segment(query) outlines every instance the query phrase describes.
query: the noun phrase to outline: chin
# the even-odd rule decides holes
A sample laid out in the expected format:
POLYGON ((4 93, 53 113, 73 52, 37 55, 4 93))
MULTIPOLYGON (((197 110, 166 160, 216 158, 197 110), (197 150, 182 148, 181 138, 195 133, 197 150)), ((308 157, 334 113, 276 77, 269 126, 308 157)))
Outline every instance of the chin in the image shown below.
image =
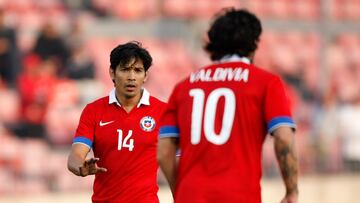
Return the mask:
POLYGON ((125 96, 126 98, 130 99, 136 96, 138 94, 136 92, 132 92, 130 93, 126 93, 125 96))

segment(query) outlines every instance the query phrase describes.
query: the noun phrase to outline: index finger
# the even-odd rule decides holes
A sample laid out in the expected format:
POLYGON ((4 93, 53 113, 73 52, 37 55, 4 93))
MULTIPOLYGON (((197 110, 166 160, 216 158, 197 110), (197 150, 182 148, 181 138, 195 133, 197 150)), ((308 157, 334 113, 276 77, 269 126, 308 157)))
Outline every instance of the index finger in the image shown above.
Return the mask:
POLYGON ((98 160, 99 162, 99 158, 92 157, 94 158, 91 158, 87 160, 86 161, 87 164, 93 164, 97 162, 98 160))
POLYGON ((97 170, 97 172, 107 172, 107 169, 103 167, 98 167, 97 170))

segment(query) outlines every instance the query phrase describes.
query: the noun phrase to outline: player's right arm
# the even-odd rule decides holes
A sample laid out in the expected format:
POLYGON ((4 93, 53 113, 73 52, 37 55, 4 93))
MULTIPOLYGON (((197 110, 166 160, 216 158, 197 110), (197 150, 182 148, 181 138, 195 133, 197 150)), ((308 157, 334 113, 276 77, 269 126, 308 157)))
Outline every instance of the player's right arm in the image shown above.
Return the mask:
POLYGON ((87 155, 90 151, 92 147, 94 131, 94 127, 96 124, 94 115, 95 115, 93 106, 87 105, 84 109, 81 115, 78 127, 76 131, 72 146, 71 151, 68 157, 68 161, 67 165, 69 170, 74 174, 78 176, 83 176, 92 175, 98 172, 106 172, 106 168, 98 167, 96 163, 99 161, 99 158, 92 158, 86 159, 87 155))
POLYGON ((98 158, 92 158, 86 159, 86 157, 90 150, 86 145, 76 143, 72 145, 71 151, 68 158, 68 162, 67 165, 69 170, 75 175, 84 177, 88 175, 92 175, 97 173, 100 172, 106 172, 106 168, 98 167, 96 163, 100 159, 98 158))
POLYGON ((176 158, 177 144, 177 138, 171 137, 163 137, 165 138, 160 138, 158 144, 158 150, 157 157, 159 164, 159 165, 163 172, 168 182, 173 195, 174 196, 176 180, 176 172, 177 162, 176 158))
POLYGON ((166 108, 163 114, 162 114, 159 131, 159 138, 157 152, 157 158, 159 165, 163 172, 169 184, 173 196, 174 198, 175 193, 176 179, 177 173, 178 159, 176 155, 179 145, 178 140, 179 142, 179 130, 177 122, 177 86, 176 86, 172 93, 170 97, 166 108))

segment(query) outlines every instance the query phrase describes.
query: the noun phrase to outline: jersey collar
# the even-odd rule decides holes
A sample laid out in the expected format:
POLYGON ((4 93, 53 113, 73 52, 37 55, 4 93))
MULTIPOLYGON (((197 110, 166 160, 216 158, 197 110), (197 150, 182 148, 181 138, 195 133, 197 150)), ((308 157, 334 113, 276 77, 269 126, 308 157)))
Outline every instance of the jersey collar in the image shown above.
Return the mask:
POLYGON ((240 61, 244 63, 249 64, 251 63, 250 59, 246 57, 241 57, 236 54, 231 54, 233 55, 228 54, 230 55, 226 55, 221 58, 218 62, 220 63, 229 62, 235 62, 240 61))
MULTIPOLYGON (((137 108, 139 108, 141 104, 142 105, 150 105, 150 94, 144 87, 143 90, 142 96, 137 106, 137 108)), ((121 106, 121 105, 116 98, 115 92, 115 88, 114 88, 110 91, 109 96, 109 104, 115 103, 119 106, 121 106)))

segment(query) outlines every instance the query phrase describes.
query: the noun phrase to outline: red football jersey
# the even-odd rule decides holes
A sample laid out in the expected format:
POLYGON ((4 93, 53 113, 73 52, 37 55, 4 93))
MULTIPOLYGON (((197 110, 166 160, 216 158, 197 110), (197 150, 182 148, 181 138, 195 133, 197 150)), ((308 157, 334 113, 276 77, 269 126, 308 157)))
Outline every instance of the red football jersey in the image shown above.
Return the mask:
POLYGON ((170 97, 168 105, 161 120, 160 137, 178 137, 181 154, 179 163, 175 197, 175 202, 236 202, 257 203, 261 202, 261 191, 260 186, 262 145, 267 133, 271 133, 280 126, 286 126, 295 127, 290 111, 289 103, 280 78, 270 73, 249 64, 249 59, 236 57, 237 61, 233 62, 229 61, 215 64, 201 69, 193 73, 187 78, 176 86, 170 97))
POLYGON ((156 158, 156 151, 159 125, 158 124, 159 119, 165 107, 165 103, 151 96, 145 89, 139 104, 127 113, 116 100, 115 89, 108 96, 100 99, 86 106, 81 116, 74 140, 74 143, 79 143, 84 144, 93 149, 95 157, 100 158, 98 165, 107 169, 107 172, 96 174, 93 188, 94 192, 92 198, 93 202, 159 202, 157 195, 158 188, 157 183, 157 172, 158 166, 156 158))

